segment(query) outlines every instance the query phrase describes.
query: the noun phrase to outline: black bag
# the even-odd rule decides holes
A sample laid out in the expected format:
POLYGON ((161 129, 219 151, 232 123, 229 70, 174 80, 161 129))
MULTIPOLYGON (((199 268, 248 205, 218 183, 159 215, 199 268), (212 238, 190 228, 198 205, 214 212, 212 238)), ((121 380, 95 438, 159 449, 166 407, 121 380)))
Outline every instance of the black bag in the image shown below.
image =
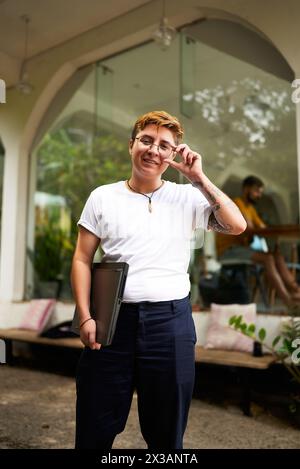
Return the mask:
POLYGON ((242 304, 250 304, 250 299, 248 283, 248 267, 245 265, 240 265, 238 266, 230 266, 222 267, 220 273, 218 285, 217 302, 219 304, 231 304, 235 303, 242 304))
POLYGON ((248 286, 248 273, 246 265, 239 265, 237 266, 223 266, 219 273, 213 273, 208 276, 200 278, 199 285, 199 292, 203 302, 204 307, 209 307, 211 303, 224 304, 231 304, 235 303, 242 304, 250 304, 250 298, 248 286))
POLYGON ((66 321, 61 323, 60 323, 46 330, 39 336, 44 337, 56 339, 60 338, 77 337, 77 333, 76 335, 72 330, 71 325, 72 327, 72 321, 66 321))
POLYGON ((211 303, 216 303, 217 301, 218 289, 219 278, 218 274, 214 273, 211 273, 207 275, 200 278, 199 283, 199 291, 203 304, 204 307, 209 307, 211 303))

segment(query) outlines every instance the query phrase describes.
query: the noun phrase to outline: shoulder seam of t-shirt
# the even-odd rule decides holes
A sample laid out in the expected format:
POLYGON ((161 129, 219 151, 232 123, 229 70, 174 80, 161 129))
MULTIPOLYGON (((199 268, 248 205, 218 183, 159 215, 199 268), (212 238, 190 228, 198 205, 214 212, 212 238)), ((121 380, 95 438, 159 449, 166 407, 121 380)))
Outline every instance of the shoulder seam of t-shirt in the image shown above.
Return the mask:
POLYGON ((77 223, 77 225, 80 225, 87 229, 87 230, 91 232, 100 239, 98 234, 97 233, 94 227, 87 222, 83 220, 80 219, 77 223))

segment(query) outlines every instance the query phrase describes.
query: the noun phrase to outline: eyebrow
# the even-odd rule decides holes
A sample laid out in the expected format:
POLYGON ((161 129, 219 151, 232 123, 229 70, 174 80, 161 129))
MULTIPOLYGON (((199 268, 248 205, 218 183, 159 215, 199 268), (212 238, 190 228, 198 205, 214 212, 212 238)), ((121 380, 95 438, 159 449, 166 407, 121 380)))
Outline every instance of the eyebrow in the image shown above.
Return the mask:
MULTIPOLYGON (((175 149, 177 147, 175 146, 170 142, 167 140, 163 139, 159 141, 161 142, 159 143, 166 143, 170 145, 171 147, 175 149)), ((146 137, 152 139, 150 140, 154 140, 155 139, 151 136, 147 134, 143 134, 138 138, 146 137)))

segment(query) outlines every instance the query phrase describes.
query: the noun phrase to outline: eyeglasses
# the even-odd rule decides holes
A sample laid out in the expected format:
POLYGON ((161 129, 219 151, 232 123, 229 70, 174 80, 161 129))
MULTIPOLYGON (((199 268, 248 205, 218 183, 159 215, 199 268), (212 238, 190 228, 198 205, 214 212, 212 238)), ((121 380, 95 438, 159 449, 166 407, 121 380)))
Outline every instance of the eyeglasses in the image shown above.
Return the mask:
POLYGON ((144 136, 140 137, 135 137, 135 139, 139 141, 139 144, 143 147, 147 148, 151 148, 152 146, 156 146, 159 153, 161 157, 166 158, 168 158, 172 153, 172 152, 176 150, 176 147, 167 142, 162 142, 162 143, 158 145, 153 143, 153 141, 151 138, 144 136))

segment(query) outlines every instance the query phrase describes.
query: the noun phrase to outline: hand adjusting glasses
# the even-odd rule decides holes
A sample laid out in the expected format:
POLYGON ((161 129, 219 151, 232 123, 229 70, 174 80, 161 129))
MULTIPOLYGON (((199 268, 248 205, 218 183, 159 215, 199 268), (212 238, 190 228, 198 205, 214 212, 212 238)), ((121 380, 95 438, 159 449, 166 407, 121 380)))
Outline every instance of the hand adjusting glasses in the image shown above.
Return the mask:
POLYGON ((171 157, 172 152, 176 151, 176 147, 167 142, 163 142, 158 145, 153 143, 153 141, 151 138, 144 136, 140 136, 142 137, 135 137, 135 139, 139 141, 139 144, 143 147, 147 148, 151 148, 152 146, 156 146, 160 155, 163 159, 171 157))

